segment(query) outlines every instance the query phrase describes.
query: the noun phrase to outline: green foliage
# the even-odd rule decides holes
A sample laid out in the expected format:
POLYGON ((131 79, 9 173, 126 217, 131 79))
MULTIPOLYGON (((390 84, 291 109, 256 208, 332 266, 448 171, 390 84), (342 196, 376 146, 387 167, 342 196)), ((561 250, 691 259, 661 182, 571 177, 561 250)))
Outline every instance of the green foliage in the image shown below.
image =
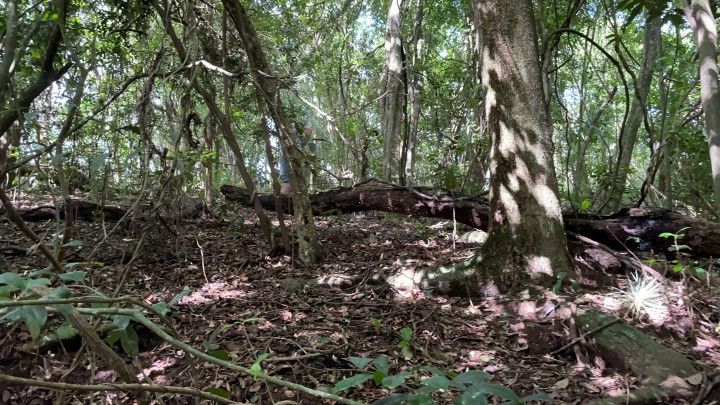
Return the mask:
POLYGON ((425 368, 431 375, 424 377, 422 372, 404 371, 391 375, 387 356, 379 356, 375 358, 351 357, 347 359, 353 366, 362 372, 336 382, 332 390, 335 394, 354 387, 359 387, 372 380, 378 386, 392 391, 388 396, 376 402, 375 405, 416 404, 433 404, 433 392, 456 392, 456 403, 465 405, 488 403, 489 398, 493 397, 505 400, 509 404, 522 404, 534 401, 551 403, 551 398, 544 394, 537 394, 521 398, 506 386, 490 383, 491 376, 483 371, 472 370, 457 374, 449 374, 434 368, 425 368), (409 385, 408 380, 417 381, 417 384, 409 385), (392 392, 401 387, 405 392, 392 392))
POLYGON ((413 335, 413 331, 410 327, 405 327, 400 330, 399 334, 401 341, 396 346, 401 349, 401 352, 406 361, 411 359, 413 355, 411 344, 411 340, 413 335))

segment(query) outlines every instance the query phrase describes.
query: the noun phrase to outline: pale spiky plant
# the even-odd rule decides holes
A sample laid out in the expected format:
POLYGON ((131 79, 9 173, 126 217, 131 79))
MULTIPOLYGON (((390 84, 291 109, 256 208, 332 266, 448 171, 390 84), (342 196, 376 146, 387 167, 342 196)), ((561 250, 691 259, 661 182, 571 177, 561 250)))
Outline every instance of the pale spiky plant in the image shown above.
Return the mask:
POLYGON ((628 286, 627 290, 622 292, 623 299, 628 307, 631 315, 635 317, 646 315, 654 322, 662 321, 667 317, 668 309, 665 299, 664 287, 655 278, 647 278, 641 274, 637 273, 632 273, 628 279, 628 286))

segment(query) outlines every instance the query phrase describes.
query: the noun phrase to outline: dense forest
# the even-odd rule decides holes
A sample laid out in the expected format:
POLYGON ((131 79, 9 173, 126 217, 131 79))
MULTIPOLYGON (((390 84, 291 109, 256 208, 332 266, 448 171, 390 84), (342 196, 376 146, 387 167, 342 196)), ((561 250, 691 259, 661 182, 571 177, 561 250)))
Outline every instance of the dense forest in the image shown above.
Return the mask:
POLYGON ((0 404, 118 403, 329 404, 720 403, 720 87, 717 58, 718 4, 715 0, 51 0, 3 0, 0 4, 0 328, 0 404))

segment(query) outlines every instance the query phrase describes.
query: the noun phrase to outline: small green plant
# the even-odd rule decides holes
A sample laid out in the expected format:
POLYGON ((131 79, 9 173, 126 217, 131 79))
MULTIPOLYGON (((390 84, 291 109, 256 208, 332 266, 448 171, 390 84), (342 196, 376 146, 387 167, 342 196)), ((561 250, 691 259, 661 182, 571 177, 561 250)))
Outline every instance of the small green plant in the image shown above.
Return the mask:
POLYGON ((673 246, 668 247, 668 251, 673 252, 678 252, 682 250, 690 250, 691 248, 686 245, 680 245, 679 240, 686 236, 683 232, 691 228, 687 227, 681 229, 674 233, 670 232, 664 232, 657 236, 664 239, 673 238, 673 246))
MULTIPOLYGON (((682 260, 680 255, 678 254, 676 258, 669 263, 673 264, 672 271, 675 273, 680 273, 686 270, 689 270, 691 274, 700 279, 703 279, 707 277, 707 273, 704 268, 691 265, 682 260)), ((679 252, 683 250, 692 250, 688 245, 678 243, 681 239, 686 236, 685 231, 691 228, 685 227, 674 233, 668 232, 661 233, 658 237, 666 239, 671 237, 673 241, 673 245, 668 247, 668 252, 679 252)))
POLYGON ((390 373, 388 358, 383 355, 375 358, 355 357, 349 357, 347 360, 357 369, 364 372, 339 381, 335 385, 332 390, 335 394, 355 386, 359 386, 372 379, 378 386, 389 389, 393 389, 402 385, 409 374, 405 372, 392 375, 390 373))
POLYGON ((380 356, 375 358, 353 357, 348 358, 349 362, 362 372, 338 382, 333 389, 334 394, 364 384, 368 381, 372 380, 380 387, 391 390, 399 388, 405 388, 407 392, 393 392, 389 395, 375 402, 375 405, 432 405, 434 392, 452 392, 456 394, 455 404, 465 405, 487 404, 490 397, 506 400, 502 404, 522 404, 532 401, 551 403, 551 398, 545 394, 536 394, 524 397, 520 397, 510 388, 490 382, 491 376, 487 373, 477 370, 471 370, 458 374, 445 372, 429 366, 423 370, 431 376, 422 378, 418 373, 402 372, 390 375, 387 357, 380 356), (409 379, 415 379, 420 384, 413 384, 414 388, 409 388, 405 382, 409 379))
POLYGON ((413 354, 411 345, 411 341, 413 333, 412 329, 408 327, 404 327, 399 333, 401 340, 396 346, 401 349, 402 354, 405 360, 409 360, 412 358, 413 354))

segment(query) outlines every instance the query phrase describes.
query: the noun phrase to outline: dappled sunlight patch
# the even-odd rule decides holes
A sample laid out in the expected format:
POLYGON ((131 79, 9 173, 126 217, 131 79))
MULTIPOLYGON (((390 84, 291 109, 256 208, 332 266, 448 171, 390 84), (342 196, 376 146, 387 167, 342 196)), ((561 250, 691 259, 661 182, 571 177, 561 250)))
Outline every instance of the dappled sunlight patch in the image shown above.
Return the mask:
MULTIPOLYGON (((486 367, 490 365, 495 359, 495 351, 489 350, 470 350, 463 356, 462 361, 465 366, 471 368, 486 367)), ((488 370, 483 370, 490 373, 497 372, 499 368, 497 367, 489 367, 488 370)))
MULTIPOLYGON (((142 372, 137 375, 138 379, 141 380, 145 377, 148 377, 155 373, 161 372, 177 364, 177 359, 170 357, 166 357, 154 361, 150 366, 143 369, 142 372)), ((167 383, 167 379, 163 375, 159 375, 152 379, 155 383, 160 384, 167 383), (165 382, 161 382, 162 379, 165 382)))
POLYGON ((346 286, 351 285, 357 278, 357 276, 350 275, 343 273, 337 272, 321 275, 316 278, 317 285, 323 285, 331 287, 346 286))
POLYGON ((516 309, 517 314, 523 319, 531 319, 529 320, 537 319, 537 315, 538 310, 537 305, 534 301, 525 300, 520 302, 517 306, 517 311, 516 309))
POLYGON ((502 206, 503 210, 498 210, 494 213, 495 221, 501 224, 505 222, 506 217, 511 225, 518 225, 522 222, 522 218, 518 204, 513 193, 506 188, 505 185, 501 185, 499 192, 499 200, 502 206))
POLYGON ((614 397, 623 396, 627 395, 629 388, 627 378, 617 374, 607 376, 596 376, 590 378, 590 382, 593 386, 598 388, 603 394, 614 397))
POLYGON ((212 282, 203 285, 200 290, 193 291, 190 295, 182 298, 178 303, 182 305, 191 305, 191 306, 207 304, 220 299, 235 299, 251 297, 255 294, 244 289, 239 289, 226 282, 212 282))
POLYGON ((713 336, 706 332, 700 331, 696 340, 693 350, 701 352, 712 351, 710 350, 716 349, 716 351, 720 352, 720 340, 717 336, 713 336))
POLYGON ((552 266, 551 260, 547 257, 543 256, 531 256, 527 261, 528 267, 528 271, 531 275, 531 277, 536 276, 543 274, 551 277, 554 273, 552 266))
POLYGON ((546 215, 547 216, 556 220, 562 220, 562 212, 560 207, 560 203, 556 195, 551 188, 544 184, 544 180, 541 184, 536 184, 532 187, 531 191, 535 199, 544 210, 546 215))

